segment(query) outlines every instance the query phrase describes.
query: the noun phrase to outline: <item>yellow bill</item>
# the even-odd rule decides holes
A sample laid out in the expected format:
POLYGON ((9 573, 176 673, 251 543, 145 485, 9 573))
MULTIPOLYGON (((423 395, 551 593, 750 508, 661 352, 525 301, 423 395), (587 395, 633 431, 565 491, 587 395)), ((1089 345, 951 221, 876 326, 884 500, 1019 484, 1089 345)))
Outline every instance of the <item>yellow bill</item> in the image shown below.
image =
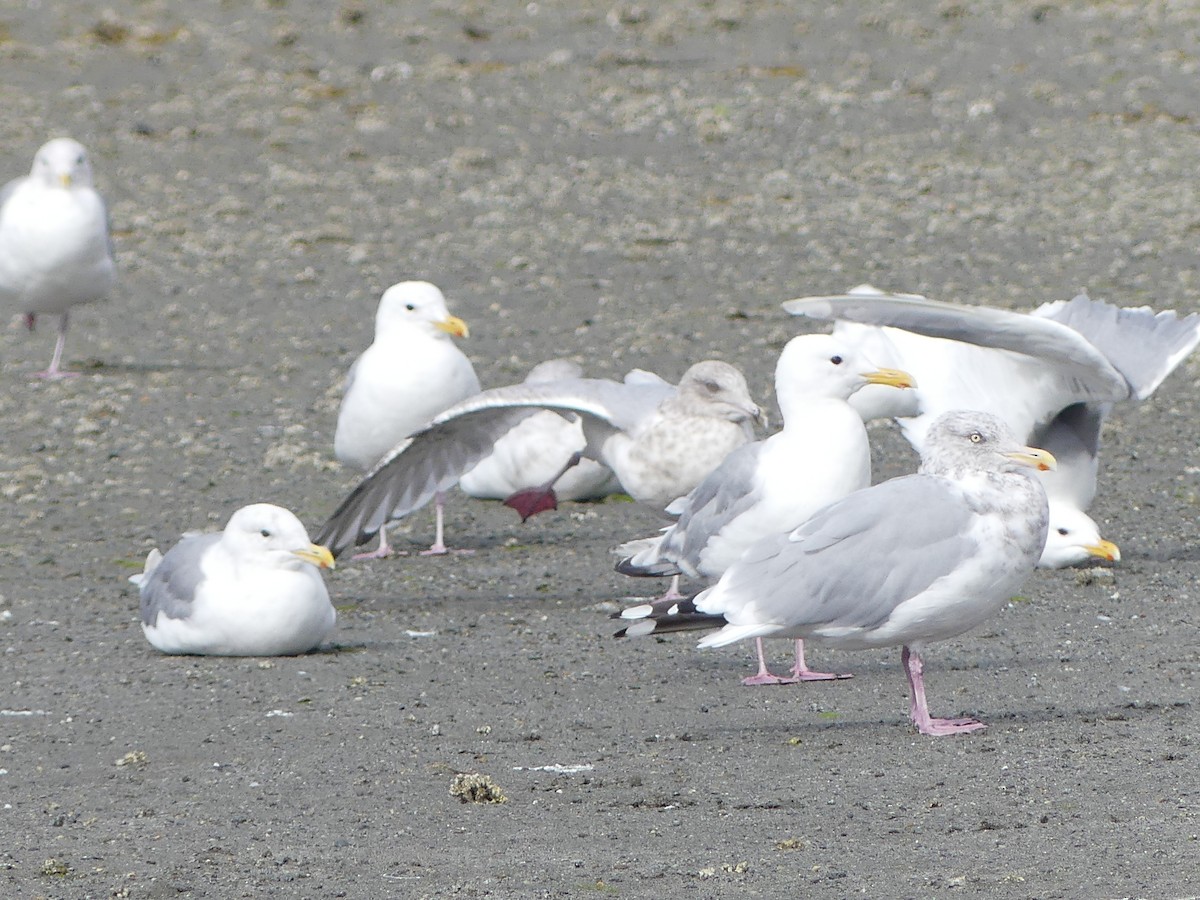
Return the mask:
POLYGON ((1118 545, 1110 541, 1101 539, 1097 544, 1084 545, 1083 549, 1093 556, 1111 561, 1120 561, 1121 557, 1118 545))
POLYGON ((1041 471, 1051 471, 1057 469, 1057 462, 1055 458, 1050 452, 1043 449, 1025 446, 1018 450, 1006 453, 1004 455, 1022 464, 1041 471))
POLYGON ((322 568, 335 569, 335 560, 330 550, 324 546, 311 544, 308 547, 291 551, 296 556, 305 561, 322 568))
POLYGON ((902 370, 886 368, 881 368, 861 375, 870 384, 884 385, 899 388, 913 388, 917 387, 915 378, 910 374, 902 370))
POLYGON ((469 337, 469 328, 465 321, 458 317, 451 315, 445 319, 434 323, 435 327, 454 336, 466 338, 469 337))

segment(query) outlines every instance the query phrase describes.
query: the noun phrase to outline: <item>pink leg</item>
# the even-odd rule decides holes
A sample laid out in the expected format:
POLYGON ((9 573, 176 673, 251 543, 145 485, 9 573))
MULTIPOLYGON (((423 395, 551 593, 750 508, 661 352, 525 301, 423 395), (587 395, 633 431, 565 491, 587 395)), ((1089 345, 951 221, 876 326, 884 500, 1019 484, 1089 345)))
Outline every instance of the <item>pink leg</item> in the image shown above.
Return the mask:
POLYGON ((741 684, 748 686, 789 684, 798 682, 798 678, 790 678, 773 675, 769 670, 765 661, 763 638, 756 638, 756 644, 759 667, 757 674, 742 679, 741 684))
POLYGON ((685 595, 679 590, 680 575, 674 575, 667 590, 662 597, 658 598, 661 600, 677 600, 684 599, 685 595))
POLYGON ((444 555, 448 553, 471 554, 475 551, 468 549, 461 549, 449 550, 444 543, 444 495, 441 491, 435 495, 435 542, 426 550, 421 551, 420 555, 444 555))
POLYGON ((803 640, 797 639, 795 643, 795 664, 792 670, 793 680, 802 682, 811 681, 823 681, 848 679, 854 676, 850 673, 833 673, 815 672, 807 667, 805 660, 803 640))
POLYGON ((397 553, 389 545, 387 538, 385 525, 380 528, 379 533, 379 547, 374 551, 366 552, 354 555, 350 558, 353 560, 362 560, 381 559, 391 557, 397 553))
POLYGON ((910 717, 920 733, 931 735, 948 735, 984 729, 986 724, 969 717, 951 719, 931 717, 928 710, 923 681, 923 663, 918 653, 905 645, 902 649, 902 663, 905 668, 911 691, 910 706, 910 717))
MULTIPOLYGON (((61 370, 60 365, 65 343, 69 319, 68 314, 64 313, 61 317, 56 343, 50 366, 44 371, 35 373, 35 377, 52 380, 79 376, 78 372, 61 370)), ((32 315, 26 319, 32 325, 32 315)))

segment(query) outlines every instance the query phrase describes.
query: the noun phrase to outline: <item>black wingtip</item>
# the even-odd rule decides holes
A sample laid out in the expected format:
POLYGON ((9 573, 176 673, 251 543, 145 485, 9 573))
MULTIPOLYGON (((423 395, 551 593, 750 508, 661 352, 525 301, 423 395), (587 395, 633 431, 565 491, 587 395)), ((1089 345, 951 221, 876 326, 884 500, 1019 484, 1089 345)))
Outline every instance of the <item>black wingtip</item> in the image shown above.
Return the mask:
POLYGON ((622 558, 616 565, 615 570, 621 574, 634 577, 671 577, 683 574, 678 566, 668 561, 660 560, 651 565, 638 565, 633 563, 633 557, 622 558))

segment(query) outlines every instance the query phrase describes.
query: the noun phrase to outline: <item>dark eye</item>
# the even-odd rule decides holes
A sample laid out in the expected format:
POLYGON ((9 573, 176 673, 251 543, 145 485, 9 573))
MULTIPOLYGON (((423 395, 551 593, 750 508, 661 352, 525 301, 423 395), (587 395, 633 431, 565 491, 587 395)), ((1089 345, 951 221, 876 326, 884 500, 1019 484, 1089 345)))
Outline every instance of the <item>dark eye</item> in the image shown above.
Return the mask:
POLYGON ((415 305, 410 303, 411 304, 406 304, 405 308, 409 311, 413 311, 416 309, 415 305))
POLYGON ((719 384, 713 381, 706 381, 701 384, 709 393, 716 394, 720 389, 719 384))
POLYGON ((260 535, 265 538, 269 538, 271 536, 271 532, 265 528, 260 531, 260 535))
POLYGON ((85 157, 83 155, 79 155, 76 160, 76 165, 83 165, 85 161, 85 157))
POLYGON ((1060 535, 1065 536, 1069 534, 1069 529, 1061 527, 1056 530, 1060 535))
POLYGON ((839 355, 835 355, 830 358, 830 362, 835 366, 843 364, 843 357, 839 355))
POLYGON ((969 435, 969 440, 973 443, 978 443, 983 442, 984 438, 982 434, 978 432, 974 432, 969 435))

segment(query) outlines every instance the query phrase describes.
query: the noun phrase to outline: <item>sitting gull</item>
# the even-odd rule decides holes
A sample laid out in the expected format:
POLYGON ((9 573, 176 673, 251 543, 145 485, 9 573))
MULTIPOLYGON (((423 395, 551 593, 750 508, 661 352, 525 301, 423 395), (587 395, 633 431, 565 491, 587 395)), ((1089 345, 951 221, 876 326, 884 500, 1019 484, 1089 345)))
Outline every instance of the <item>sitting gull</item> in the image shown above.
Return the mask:
POLYGON ((150 643, 163 653, 244 656, 294 655, 313 649, 334 629, 336 615, 318 568, 333 568, 334 560, 326 548, 312 544, 299 520, 288 510, 269 504, 254 504, 235 511, 221 533, 186 536, 164 555, 153 549, 148 556, 143 573, 129 579, 139 586, 142 629, 150 643))
MULTIPOLYGON (((449 314, 442 291, 426 281, 405 281, 389 287, 382 296, 377 310, 374 340, 349 369, 336 428, 334 447, 337 460, 368 472, 404 438, 428 424, 436 414, 480 391, 480 384, 470 361, 454 344, 451 337, 467 337, 469 328, 461 319, 449 314)), ((436 497, 435 541, 424 554, 446 554, 443 536, 443 498, 440 493, 436 497)), ((382 558, 392 554, 382 527, 378 550, 354 558, 382 558)))
POLYGON ((515 385, 484 391, 439 414, 430 425, 401 443, 347 496, 318 533, 318 541, 329 546, 336 557, 347 548, 366 542, 385 525, 419 508, 438 492, 446 490, 492 450, 496 441, 522 420, 544 409, 581 417, 587 444, 581 455, 607 465, 632 497, 658 510, 691 490, 731 451, 753 439, 753 421, 762 421, 762 412, 752 401, 743 375, 734 367, 721 361, 705 361, 689 367, 676 387, 649 373, 634 371, 621 383, 603 379, 571 378, 551 382, 515 385))
POLYGON ((999 415, 1020 438, 1054 453, 1059 469, 1043 476, 1050 504, 1050 527, 1040 566, 1054 568, 1080 563, 1090 558, 1120 559, 1117 545, 1101 538, 1097 526, 1086 513, 1095 496, 1101 425, 1114 402, 1146 399, 1200 341, 1200 314, 1179 318, 1173 311, 1154 312, 1147 307, 1121 308, 1080 295, 1068 302, 1046 303, 1029 314, 985 307, 958 306, 913 295, 882 294, 866 285, 846 295, 804 298, 782 304, 790 314, 837 320, 834 333, 855 341, 882 364, 899 366, 915 373, 921 388, 902 399, 867 388, 850 400, 865 418, 897 416, 906 437, 920 451, 929 422, 948 409, 978 409, 999 415))
MULTIPOLYGON (((459 488, 470 496, 483 499, 505 499, 518 492, 547 482, 563 469, 568 460, 585 448, 586 442, 579 416, 571 414, 565 415, 545 410, 525 418, 494 443, 491 454, 459 479, 459 488)), ((612 471, 598 461, 582 459, 553 483, 558 500, 596 500, 621 491, 621 486, 612 471)), ((582 377, 582 367, 567 359, 552 359, 538 364, 527 375, 524 384, 537 384, 582 377)))
MULTIPOLYGON (((871 484, 871 456, 866 430, 859 415, 846 400, 869 383, 907 389, 916 384, 905 371, 873 368, 861 354, 835 337, 816 333, 793 338, 780 354, 775 373, 776 394, 783 419, 783 429, 770 437, 735 450, 687 496, 671 505, 680 517, 658 537, 628 543, 620 549, 632 554, 618 564, 617 571, 630 575, 689 577, 715 580, 740 559, 747 548, 761 538, 793 530, 824 506, 871 484)), ((792 677, 778 677, 768 671, 760 637, 757 641, 759 671, 742 683, 756 685, 832 679, 840 676, 809 670, 804 661, 803 642, 798 639, 792 677)), ((663 600, 682 598, 672 590, 663 600)))
POLYGON ((14 312, 23 315, 29 330, 34 330, 37 315, 59 315, 59 329, 51 363, 38 377, 56 379, 78 375, 60 368, 72 307, 105 298, 114 283, 116 275, 105 204, 93 187, 93 174, 85 148, 73 139, 61 138, 50 141, 37 150, 30 175, 10 181, 0 192, 0 300, 14 312))
POLYGON ((974 411, 954 411, 937 418, 927 430, 920 472, 857 491, 822 510, 792 533, 764 538, 750 547, 713 587, 666 608, 652 604, 629 608, 616 616, 636 620, 617 636, 724 626, 698 643, 702 647, 720 646, 746 638, 773 636, 815 639, 837 647, 857 649, 900 645, 911 692, 910 715, 919 732, 932 735, 956 734, 986 727, 974 718, 946 719, 931 717, 926 704, 921 654, 925 644, 962 634, 999 610, 1035 567, 1045 541, 1048 517, 1045 491, 1032 469, 1052 469, 1055 460, 1047 451, 1023 446, 998 417, 974 411))

